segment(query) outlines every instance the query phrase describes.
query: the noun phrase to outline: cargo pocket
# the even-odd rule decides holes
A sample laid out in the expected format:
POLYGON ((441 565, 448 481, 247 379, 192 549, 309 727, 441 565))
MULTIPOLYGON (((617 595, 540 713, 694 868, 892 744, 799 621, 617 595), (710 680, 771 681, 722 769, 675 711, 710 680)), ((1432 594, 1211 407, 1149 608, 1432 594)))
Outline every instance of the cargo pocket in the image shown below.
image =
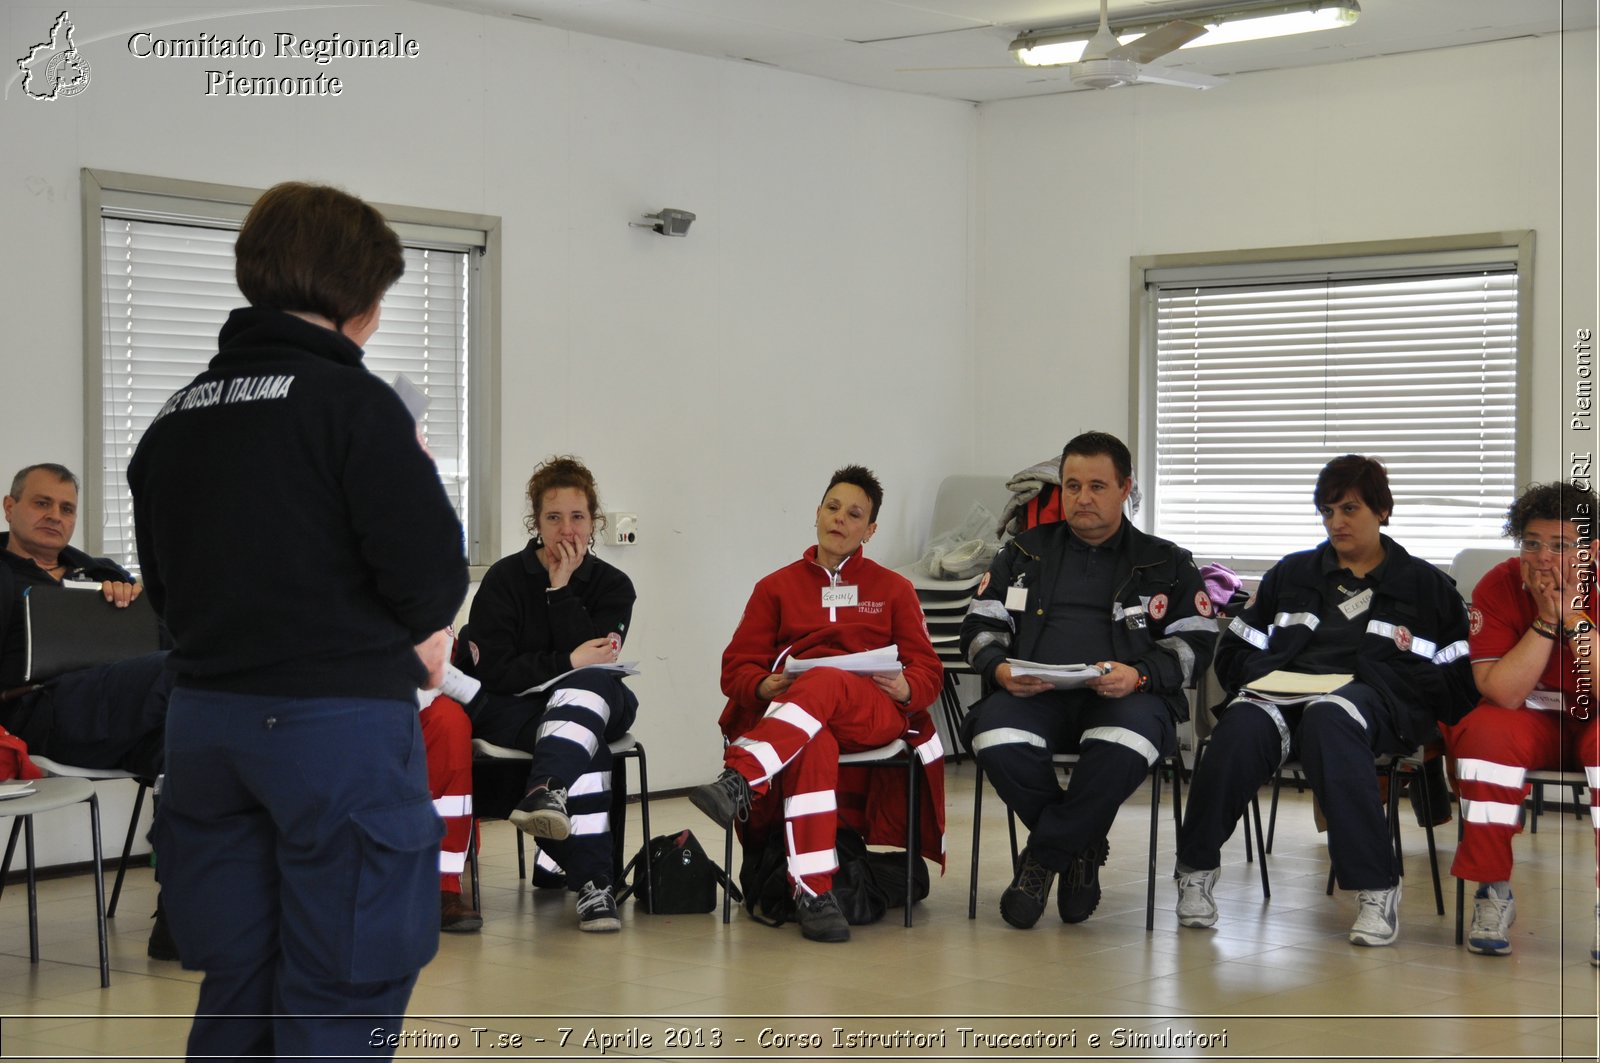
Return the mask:
POLYGON ((353 839, 359 850, 359 867, 353 899, 352 934, 347 977, 352 982, 377 982, 409 976, 425 965, 437 951, 439 919, 438 896, 438 850, 445 828, 428 798, 402 804, 353 812, 350 817, 353 839))

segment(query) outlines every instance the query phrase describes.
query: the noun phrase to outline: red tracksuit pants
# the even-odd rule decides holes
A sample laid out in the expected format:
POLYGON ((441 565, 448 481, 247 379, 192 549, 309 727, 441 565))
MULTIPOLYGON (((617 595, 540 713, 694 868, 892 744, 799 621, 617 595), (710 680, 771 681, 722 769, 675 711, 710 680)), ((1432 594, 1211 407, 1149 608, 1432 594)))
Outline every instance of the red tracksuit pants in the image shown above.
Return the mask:
MULTIPOLYGON (((1470 882, 1510 881, 1512 866, 1512 838, 1521 828, 1521 810, 1527 769, 1585 770, 1591 798, 1600 786, 1600 719, 1580 720, 1564 713, 1482 704, 1455 726, 1441 726, 1450 754, 1455 758, 1463 817, 1461 841, 1451 873, 1470 882)), ((1591 806, 1591 824, 1600 829, 1600 811, 1591 806)))
POLYGON ((838 820, 839 755, 882 747, 903 735, 906 728, 906 712, 868 678, 834 669, 820 668, 802 674, 754 726, 726 749, 723 763, 743 776, 758 797, 767 793, 780 773, 790 883, 811 894, 827 893, 838 865, 834 846, 838 820))
POLYGON ((429 786, 435 808, 447 827, 439 854, 440 892, 461 892, 461 876, 465 866, 472 822, 472 773, 471 722, 458 702, 440 694, 420 713, 419 718, 426 754, 429 786))

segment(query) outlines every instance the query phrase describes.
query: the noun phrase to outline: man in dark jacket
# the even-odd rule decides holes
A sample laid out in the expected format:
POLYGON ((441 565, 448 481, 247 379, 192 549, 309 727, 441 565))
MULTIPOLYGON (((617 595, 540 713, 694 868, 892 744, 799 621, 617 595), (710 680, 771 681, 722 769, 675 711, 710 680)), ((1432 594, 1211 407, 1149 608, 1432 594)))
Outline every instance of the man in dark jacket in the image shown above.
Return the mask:
POLYGON ((152 780, 161 771, 164 724, 171 679, 164 667, 165 654, 157 653, 57 677, 45 689, 23 694, 27 638, 21 610, 23 592, 53 593, 65 584, 98 586, 109 607, 125 607, 139 596, 141 588, 128 572, 109 558, 95 558, 69 545, 77 520, 78 480, 70 470, 59 464, 29 465, 17 473, 3 502, 8 531, 0 536, 0 693, 0 725, 25 740, 31 752, 79 767, 123 769, 152 780))
POLYGON ((1385 468, 1372 457, 1347 455, 1330 462, 1320 474, 1312 497, 1329 537, 1319 548, 1289 555, 1267 572, 1250 604, 1232 623, 1217 649, 1217 678, 1232 697, 1195 772, 1178 845, 1179 924, 1196 929, 1214 925, 1218 915, 1211 891, 1220 873, 1220 849, 1256 790, 1285 761, 1297 755, 1327 820, 1329 854, 1341 887, 1358 891, 1359 909, 1348 938, 1354 945, 1387 946, 1398 936, 1399 873, 1376 784, 1375 756, 1409 754, 1434 733, 1436 717, 1451 723, 1471 708, 1475 699, 1467 653, 1467 615, 1451 579, 1380 532, 1394 506, 1385 468))
POLYGON ((961 646, 967 659, 995 691, 976 708, 967 725, 969 745, 1000 796, 1031 831, 1015 877, 1001 898, 1001 916, 1014 927, 1029 928, 1040 918, 1057 872, 1067 874, 1057 904, 1064 922, 1082 922, 1099 902, 1098 869, 1108 854, 1107 835, 1121 803, 1137 789, 1156 761, 1174 751, 1176 724, 1189 715, 1185 694, 1209 661, 1216 634, 1210 602, 1190 552, 1132 527, 1122 515, 1132 488, 1131 454, 1119 438, 1090 431, 1065 444, 1061 469, 1063 522, 1029 529, 1004 547, 982 581, 961 629, 961 646), (1058 690, 1043 678, 1015 674, 1013 662, 1093 665, 1098 673, 1077 689, 1058 690), (1076 751, 1081 755, 1064 792, 1056 780, 1051 755, 1076 751))

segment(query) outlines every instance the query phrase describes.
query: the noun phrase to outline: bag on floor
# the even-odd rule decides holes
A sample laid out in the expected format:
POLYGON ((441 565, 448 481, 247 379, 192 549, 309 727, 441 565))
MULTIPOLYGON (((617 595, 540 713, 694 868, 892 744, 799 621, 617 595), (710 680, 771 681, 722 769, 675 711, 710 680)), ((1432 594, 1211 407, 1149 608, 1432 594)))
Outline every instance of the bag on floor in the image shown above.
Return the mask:
MULTIPOLYGON (((866 925, 881 920, 890 908, 903 906, 906 893, 905 853, 869 851, 860 835, 847 827, 839 829, 834 845, 839 866, 833 877, 833 891, 849 925, 866 925)), ((796 919, 796 909, 787 875, 787 856, 782 830, 774 830, 763 845, 746 848, 741 877, 747 909, 756 920, 775 926, 796 919)), ((921 900, 929 894, 929 877, 925 863, 919 855, 912 866, 915 877, 914 899, 921 900)))
MULTIPOLYGON (((650 914, 694 914, 711 912, 717 907, 717 887, 730 885, 726 875, 709 857, 690 830, 654 838, 638 852, 622 873, 625 882, 632 873, 631 883, 619 895, 619 901, 631 894, 650 914), (643 871, 647 862, 650 873, 648 879, 643 871)), ((731 891, 734 900, 743 900, 736 888, 731 891)))

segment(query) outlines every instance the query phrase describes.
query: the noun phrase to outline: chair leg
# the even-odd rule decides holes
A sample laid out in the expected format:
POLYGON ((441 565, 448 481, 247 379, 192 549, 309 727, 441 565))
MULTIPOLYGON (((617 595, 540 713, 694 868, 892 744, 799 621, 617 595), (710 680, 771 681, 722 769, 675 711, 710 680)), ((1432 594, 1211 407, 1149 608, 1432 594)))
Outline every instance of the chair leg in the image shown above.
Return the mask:
POLYGON ((135 801, 125 837, 110 899, 106 913, 108 919, 115 916, 132 847, 135 837, 144 798, 148 787, 143 781, 139 781, 135 801))
MULTIPOLYGON (((643 747, 635 745, 635 751, 637 755, 640 792, 639 798, 641 826, 645 845, 648 845, 652 836, 649 815, 649 794, 646 757, 643 747)), ((652 873, 649 860, 644 860, 643 869, 646 893, 654 900, 655 894, 653 890, 652 873)))
POLYGON ((467 858, 472 882, 472 909, 481 912, 480 870, 478 853, 479 833, 479 821, 474 817, 470 819, 467 858))
POLYGON ((0 861, 0 895, 3 895, 4 882, 11 866, 17 842, 23 826, 22 818, 13 819, 13 824, 5 851, 3 861, 0 861))
POLYGON ((1272 784, 1272 788, 1268 826, 1264 846, 1257 846, 1263 854, 1271 854, 1275 835, 1276 818, 1278 813, 1279 799, 1282 781, 1281 774, 1274 773, 1272 784))
POLYGON ((608 823, 612 841, 612 879, 614 891, 622 888, 624 837, 625 839, 627 793, 625 756, 613 757, 611 772, 611 804, 608 814, 608 823))
POLYGON ((514 829, 517 849, 519 882, 524 882, 528 880, 528 873, 526 869, 525 836, 520 830, 514 829))
POLYGON ((1543 810, 1543 799, 1544 791, 1542 782, 1535 781, 1531 785, 1531 817, 1530 834, 1537 834, 1539 818, 1543 810))
POLYGON ((723 924, 731 923, 731 886, 734 874, 732 862, 734 831, 731 823, 725 830, 724 869, 729 881, 724 884, 723 895, 722 918, 723 924))
POLYGON ((110 983, 108 950, 106 901, 103 877, 103 859, 98 794, 92 793, 89 798, 95 890, 95 904, 98 938, 99 962, 102 988, 108 988, 110 983))
POLYGON ((1267 850, 1263 838, 1262 822, 1259 804, 1259 790, 1251 795, 1250 808, 1255 834, 1257 851, 1260 855, 1259 868, 1264 900, 1270 899, 1271 893, 1266 857, 1267 850))
POLYGON ((1155 902, 1158 828, 1160 815, 1161 778, 1162 762, 1158 759, 1152 766, 1152 793, 1147 875, 1147 899, 1146 926, 1147 932, 1153 931, 1153 917, 1155 902))
POLYGON ((1433 888, 1436 901, 1437 915, 1445 915, 1445 908, 1438 859, 1434 827, 1435 816, 1432 807, 1432 799, 1421 765, 1413 776, 1412 785, 1421 786, 1423 814, 1426 824, 1426 834, 1433 888))
POLYGON ((24 835, 28 900, 28 915, 30 950, 30 963, 37 964, 39 960, 37 904, 37 884, 32 816, 20 817, 23 827, 24 835))
MULTIPOLYGON (((1455 940, 1455 944, 1459 947, 1464 943, 1464 880, 1457 876, 1456 883, 1455 940)), ((1462 838, 1464 833, 1464 817, 1458 810, 1457 821, 1458 825, 1457 850, 1459 852, 1462 838)))
POLYGON ((969 878, 969 919, 975 919, 977 903, 984 776, 981 766, 974 755, 975 774, 971 862, 969 878))
POLYGON ((907 770, 907 797, 906 882, 904 926, 910 929, 913 925, 913 909, 915 898, 915 886, 914 867, 920 856, 920 839, 918 819, 919 805, 919 792, 918 779, 920 762, 914 750, 908 748, 906 752, 907 770))

